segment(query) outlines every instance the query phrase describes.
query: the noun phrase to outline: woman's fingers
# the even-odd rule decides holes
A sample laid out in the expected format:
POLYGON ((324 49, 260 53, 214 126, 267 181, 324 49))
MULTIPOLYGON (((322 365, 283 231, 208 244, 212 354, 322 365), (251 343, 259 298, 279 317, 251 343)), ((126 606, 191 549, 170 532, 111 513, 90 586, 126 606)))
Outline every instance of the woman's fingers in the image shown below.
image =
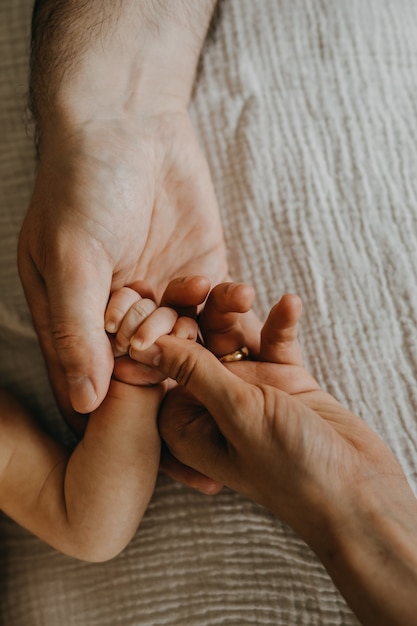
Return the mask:
POLYGON ((116 379, 130 385, 139 386, 146 386, 158 384, 164 381, 166 377, 163 373, 151 366, 142 362, 137 362, 126 355, 115 359, 113 375, 116 379))
POLYGON ((285 294, 275 306, 271 310, 261 332, 260 361, 265 361, 279 364, 292 365, 302 365, 303 361, 301 349, 298 339, 298 327, 302 309, 302 301, 296 294, 285 294))
POLYGON ((173 478, 190 486, 201 490, 207 493, 216 493, 229 477, 230 472, 229 449, 227 443, 214 419, 203 405, 190 393, 182 387, 177 386, 166 395, 159 412, 158 425, 163 442, 162 468, 173 478))
POLYGON ((174 480, 199 491, 207 495, 215 495, 222 489, 223 483, 215 480, 182 463, 172 455, 166 445, 162 445, 160 469, 167 475, 174 480))
POLYGON ((156 344, 160 352, 154 361, 154 365, 165 375, 190 391, 193 396, 205 407, 215 420, 224 436, 228 439, 232 440, 244 435, 245 425, 244 414, 255 415, 259 414, 259 389, 242 381, 220 363, 212 353, 197 343, 186 341, 170 336, 165 336, 157 339, 156 344))
POLYGON ((246 344, 245 334, 242 328, 241 321, 242 314, 246 314, 251 308, 254 298, 254 291, 251 286, 239 283, 223 283, 213 288, 209 295, 199 321, 205 344, 214 354, 220 356, 237 350, 246 344))

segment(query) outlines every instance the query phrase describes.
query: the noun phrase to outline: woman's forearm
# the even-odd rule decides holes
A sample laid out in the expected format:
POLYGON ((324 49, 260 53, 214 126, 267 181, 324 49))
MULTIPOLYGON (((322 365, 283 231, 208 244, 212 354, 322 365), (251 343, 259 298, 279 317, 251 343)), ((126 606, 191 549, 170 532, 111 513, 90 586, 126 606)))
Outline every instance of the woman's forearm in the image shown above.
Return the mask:
POLYGON ((53 124, 70 122, 81 123, 98 116, 128 115, 138 109, 145 111, 186 105, 189 99, 199 57, 216 1, 211 0, 118 0, 111 2, 107 0, 37 0, 33 12, 30 96, 32 110, 42 137, 53 124))
POLYGON ((417 611, 417 502, 404 477, 386 475, 377 489, 366 487, 357 491, 357 496, 346 506, 334 503, 334 510, 330 516, 331 521, 326 528, 316 529, 316 538, 308 541, 318 555, 337 586, 361 622, 368 626, 408 626, 414 622, 417 611))

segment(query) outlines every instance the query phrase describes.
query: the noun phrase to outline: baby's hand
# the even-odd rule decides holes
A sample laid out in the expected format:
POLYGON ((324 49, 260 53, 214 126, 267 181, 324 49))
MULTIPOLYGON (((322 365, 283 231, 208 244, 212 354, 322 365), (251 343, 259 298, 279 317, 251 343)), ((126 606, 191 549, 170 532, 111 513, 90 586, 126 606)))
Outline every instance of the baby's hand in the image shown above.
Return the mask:
POLYGON ((145 357, 146 349, 152 345, 156 338, 164 334, 170 334, 173 330, 178 318, 177 313, 171 308, 163 306, 158 307, 154 299, 147 296, 137 288, 123 287, 112 294, 108 304, 105 316, 105 329, 110 333, 114 356, 118 357, 129 354, 133 351, 138 350, 142 352, 142 356, 145 357))
POLYGON ((250 310, 254 295, 253 288, 243 284, 233 283, 224 283, 217 286, 209 293, 210 285, 205 277, 190 277, 178 278, 170 282, 162 297, 159 308, 148 284, 140 282, 112 293, 105 315, 105 328, 110 334, 115 358, 115 376, 122 381, 137 385, 160 383, 165 377, 152 365, 157 350, 154 344, 159 337, 170 334, 177 337, 195 341, 198 335, 197 316, 198 309, 205 302, 204 308, 199 316, 199 324, 205 344, 211 351, 220 356, 232 350, 232 346, 244 344, 244 334, 240 323, 243 315, 250 310))
POLYGON ((195 341, 198 335, 197 316, 198 309, 205 301, 211 286, 207 278, 199 276, 176 278, 169 283, 162 297, 160 305, 156 304, 154 293, 147 283, 140 281, 114 292, 109 301, 105 315, 105 327, 110 336, 116 361, 114 371, 115 377, 124 382, 135 385, 147 385, 160 383, 166 378, 152 365, 155 354, 154 342, 160 337, 168 334, 181 338, 195 341))

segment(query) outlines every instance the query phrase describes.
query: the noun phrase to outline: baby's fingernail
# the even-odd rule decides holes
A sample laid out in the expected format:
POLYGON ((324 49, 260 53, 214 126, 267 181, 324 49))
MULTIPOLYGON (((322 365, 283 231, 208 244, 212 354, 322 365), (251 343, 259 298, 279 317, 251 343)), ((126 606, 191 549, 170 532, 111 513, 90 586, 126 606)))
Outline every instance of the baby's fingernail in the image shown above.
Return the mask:
POLYGON ((142 339, 137 338, 133 338, 131 341, 131 344, 130 344, 133 349, 139 351, 142 349, 143 343, 144 343, 142 339))
POLYGON ((178 338, 184 339, 188 339, 189 337, 189 329, 187 328, 182 327, 172 333, 172 335, 178 338))
POLYGON ((126 354, 128 351, 128 345, 123 345, 115 340, 114 343, 114 347, 117 352, 121 354, 126 354))
POLYGON ((105 322, 105 330, 109 333, 115 333, 117 329, 116 324, 114 321, 110 320, 105 322))
POLYGON ((162 354, 158 347, 158 352, 154 357, 152 362, 155 367, 158 367, 160 363, 162 354))

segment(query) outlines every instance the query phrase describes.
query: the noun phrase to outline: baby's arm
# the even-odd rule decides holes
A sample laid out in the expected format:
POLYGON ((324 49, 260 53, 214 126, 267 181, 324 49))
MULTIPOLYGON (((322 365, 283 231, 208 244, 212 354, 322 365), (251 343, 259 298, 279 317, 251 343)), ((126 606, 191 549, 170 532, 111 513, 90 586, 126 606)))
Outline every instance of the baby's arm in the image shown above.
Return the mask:
POLYGON ((159 463, 160 441, 156 424, 156 417, 163 391, 160 386, 148 388, 130 386, 113 380, 107 395, 101 406, 91 414, 84 437, 72 453, 41 431, 21 404, 4 391, 0 392, 0 423, 1 433, 0 466, 0 508, 17 522, 60 551, 77 558, 89 561, 102 561, 112 558, 125 547, 137 529, 153 491, 159 463))
MULTIPOLYGON (((135 380, 135 386, 113 380, 103 404, 90 415, 83 438, 72 453, 43 432, 20 403, 5 392, 0 392, 0 422, 1 436, 0 459, 0 508, 17 522, 60 551, 83 560, 100 561, 113 557, 125 547, 137 529, 153 491, 160 461, 160 439, 157 428, 157 414, 164 390, 161 385, 137 386, 141 382, 145 384, 158 382, 164 377, 146 364, 152 355, 146 350, 140 353, 145 361, 141 366, 142 381, 135 380), (147 368, 152 375, 145 376, 147 368)), ((132 338, 142 335, 148 346, 162 334, 174 331, 180 337, 196 336, 196 326, 192 319, 178 318, 177 313, 168 307, 157 308, 146 286, 139 285, 142 296, 135 290, 125 288, 113 294, 106 312, 106 327, 114 332, 115 354, 127 354, 132 338)))

